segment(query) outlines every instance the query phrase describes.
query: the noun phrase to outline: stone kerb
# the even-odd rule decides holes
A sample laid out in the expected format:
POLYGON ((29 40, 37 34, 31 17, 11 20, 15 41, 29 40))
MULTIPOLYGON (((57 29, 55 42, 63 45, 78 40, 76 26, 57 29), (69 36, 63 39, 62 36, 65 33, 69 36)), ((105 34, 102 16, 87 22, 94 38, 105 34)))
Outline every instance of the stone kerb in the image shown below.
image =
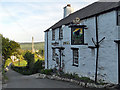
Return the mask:
POLYGON ((64 81, 74 83, 83 87, 94 88, 109 88, 107 89, 112 88, 116 87, 115 86, 114 84, 109 84, 101 85, 97 85, 94 83, 87 83, 79 81, 72 79, 64 78, 54 75, 48 75, 42 74, 38 74, 38 76, 36 76, 36 79, 45 79, 45 78, 53 80, 64 81))

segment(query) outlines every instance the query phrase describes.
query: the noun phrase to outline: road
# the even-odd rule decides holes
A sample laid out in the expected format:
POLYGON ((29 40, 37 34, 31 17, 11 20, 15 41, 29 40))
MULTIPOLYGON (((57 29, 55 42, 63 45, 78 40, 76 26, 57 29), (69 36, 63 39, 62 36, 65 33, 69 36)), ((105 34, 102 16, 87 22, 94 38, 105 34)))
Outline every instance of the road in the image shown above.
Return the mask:
POLYGON ((47 79, 36 79, 35 77, 25 76, 18 73, 12 70, 9 70, 7 73, 8 79, 9 79, 7 83, 7 87, 5 88, 81 88, 81 87, 72 83, 68 82, 59 81, 47 79))

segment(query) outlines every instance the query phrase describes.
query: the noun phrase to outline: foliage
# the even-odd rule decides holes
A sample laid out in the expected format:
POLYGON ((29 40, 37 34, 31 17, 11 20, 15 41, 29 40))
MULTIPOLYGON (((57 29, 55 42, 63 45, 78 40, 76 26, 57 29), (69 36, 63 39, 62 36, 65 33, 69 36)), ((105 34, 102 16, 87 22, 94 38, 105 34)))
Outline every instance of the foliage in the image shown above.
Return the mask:
POLYGON ((6 82, 4 81, 8 80, 8 76, 7 78, 4 68, 2 71, 2 83, 5 84, 6 82))
POLYGON ((71 73, 61 73, 63 74, 58 74, 58 76, 65 78, 77 80, 84 82, 94 83, 94 81, 87 77, 79 77, 78 74, 74 73, 73 74, 71 73))
POLYGON ((42 74, 51 75, 53 73, 53 69, 44 69, 46 70, 42 69, 41 72, 42 74))
POLYGON ((43 61, 39 60, 33 65, 34 66, 30 69, 27 67, 20 67, 12 65, 12 67, 11 68, 15 71, 24 75, 31 75, 37 73, 42 69, 43 69, 42 65, 43 61))
POLYGON ((6 60, 11 56, 13 52, 17 51, 18 48, 20 48, 20 46, 17 42, 10 40, 9 39, 2 36, 2 57, 3 55, 5 60, 6 60))
POLYGON ((2 35, 0 33, 0 57, 2 53, 2 35))
MULTIPOLYGON (((31 50, 32 46, 32 43, 20 43, 20 45, 21 49, 26 50, 31 50)), ((34 43, 35 50, 43 50, 44 48, 44 42, 37 42, 39 43, 34 43)))
POLYGON ((15 71, 24 75, 31 75, 32 73, 32 71, 26 67, 19 67, 12 65, 11 68, 15 71))
POLYGON ((5 66, 4 67, 10 66, 8 65, 13 62, 12 61, 12 60, 8 58, 5 63, 5 66))
POLYGON ((44 54, 44 50, 40 50, 37 52, 35 53, 38 54, 42 56, 43 58, 44 54))
POLYGON ((24 58, 27 62, 27 66, 30 70, 33 66, 34 64, 34 54, 30 53, 32 52, 27 51, 23 57, 24 57, 24 58))
POLYGON ((42 67, 43 61, 39 60, 37 60, 37 63, 36 61, 33 67, 33 72, 31 73, 37 73, 42 69, 44 68, 42 67))
POLYGON ((16 61, 18 62, 13 62, 13 64, 14 66, 23 67, 27 66, 27 61, 23 59, 24 60, 16 61))

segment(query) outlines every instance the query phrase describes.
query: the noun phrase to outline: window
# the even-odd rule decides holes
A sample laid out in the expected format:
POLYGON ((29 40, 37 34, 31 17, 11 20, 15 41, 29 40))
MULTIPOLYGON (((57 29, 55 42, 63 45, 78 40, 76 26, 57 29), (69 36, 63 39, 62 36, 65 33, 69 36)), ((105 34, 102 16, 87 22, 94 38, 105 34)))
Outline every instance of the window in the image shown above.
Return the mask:
POLYGON ((72 31, 70 32, 72 33, 71 38, 71 44, 74 45, 79 45, 84 44, 84 29, 76 26, 72 27, 71 28, 72 31))
POLYGON ((53 48, 52 51, 52 58, 55 62, 55 48, 53 48))
POLYGON ((63 30, 61 26, 59 29, 59 38, 60 40, 63 39, 63 30))
POLYGON ((52 30, 52 40, 55 40, 55 30, 52 30))
POLYGON ((78 49, 73 49, 73 66, 78 66, 78 65, 79 61, 78 63, 79 57, 78 49))
POLYGON ((119 25, 120 27, 120 7, 117 12, 117 25, 119 25))

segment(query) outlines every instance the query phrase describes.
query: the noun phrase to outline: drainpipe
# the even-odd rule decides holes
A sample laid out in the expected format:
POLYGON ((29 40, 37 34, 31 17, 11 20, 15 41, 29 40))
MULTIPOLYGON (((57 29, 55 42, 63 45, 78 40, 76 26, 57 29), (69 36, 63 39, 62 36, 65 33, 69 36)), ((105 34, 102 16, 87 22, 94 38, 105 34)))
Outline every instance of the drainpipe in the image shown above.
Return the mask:
POLYGON ((96 54, 96 64, 95 77, 95 83, 97 83, 97 78, 98 66, 98 61, 99 51, 99 47, 98 34, 98 20, 97 16, 95 16, 96 26, 96 51, 97 49, 96 54))
POLYGON ((47 69, 49 69, 49 67, 48 64, 49 66, 48 61, 48 31, 47 33, 47 69))
POLYGON ((118 83, 120 89, 120 42, 118 42, 118 83))

